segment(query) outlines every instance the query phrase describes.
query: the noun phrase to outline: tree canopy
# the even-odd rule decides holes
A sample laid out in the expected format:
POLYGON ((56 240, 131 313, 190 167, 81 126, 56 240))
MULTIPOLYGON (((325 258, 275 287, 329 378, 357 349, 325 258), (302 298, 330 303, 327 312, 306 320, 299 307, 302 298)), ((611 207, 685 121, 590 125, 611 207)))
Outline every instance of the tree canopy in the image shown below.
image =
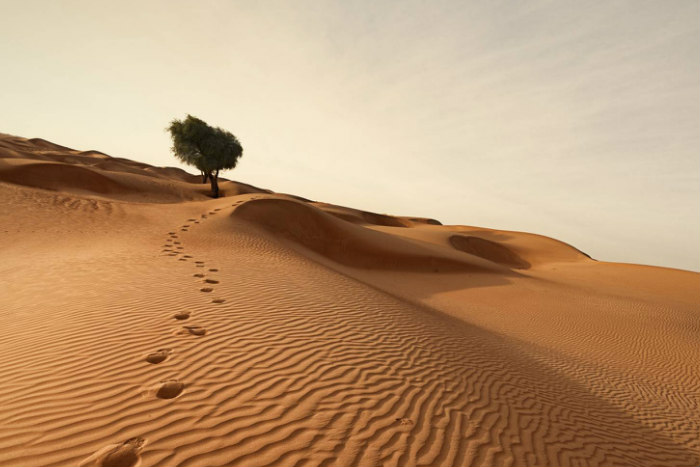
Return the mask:
POLYGON ((233 134, 219 127, 212 127, 202 120, 188 114, 185 120, 173 120, 167 129, 170 133, 173 141, 172 151, 176 157, 186 164, 194 166, 201 171, 204 184, 208 179, 211 184, 212 194, 215 198, 219 196, 218 177, 220 170, 234 169, 243 151, 241 144, 233 134))

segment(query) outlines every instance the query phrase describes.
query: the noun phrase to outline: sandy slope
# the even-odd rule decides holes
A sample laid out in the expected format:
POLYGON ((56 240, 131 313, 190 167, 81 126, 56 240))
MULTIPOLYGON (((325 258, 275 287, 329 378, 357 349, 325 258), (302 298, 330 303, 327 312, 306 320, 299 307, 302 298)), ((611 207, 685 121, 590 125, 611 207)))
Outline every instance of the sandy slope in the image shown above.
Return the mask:
POLYGON ((700 461, 700 275, 677 270, 595 262, 571 246, 541 236, 463 226, 442 226, 434 220, 386 216, 314 202, 227 181, 222 186, 227 197, 212 201, 195 177, 176 169, 157 168, 91 151, 82 153, 47 142, 0 135, 0 261, 1 293, 0 466, 46 466, 89 465, 119 466, 314 465, 698 465, 700 461))

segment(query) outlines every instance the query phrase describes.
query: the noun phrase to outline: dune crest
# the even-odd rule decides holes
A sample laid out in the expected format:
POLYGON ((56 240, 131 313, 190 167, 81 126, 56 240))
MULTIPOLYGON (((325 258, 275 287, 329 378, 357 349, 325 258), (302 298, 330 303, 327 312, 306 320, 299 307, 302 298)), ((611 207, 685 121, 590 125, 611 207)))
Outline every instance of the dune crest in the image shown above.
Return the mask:
POLYGON ((514 252, 506 247, 495 242, 483 239, 479 237, 462 235, 453 235, 448 238, 450 243, 455 249, 501 264, 503 264, 518 269, 526 269, 530 267, 529 263, 521 258, 514 252))
MULTIPOLYGON (((201 183, 200 176, 190 174, 181 169, 172 167, 157 167, 123 158, 114 158, 98 151, 80 151, 54 144, 39 138, 28 139, 0 133, 0 181, 54 191, 79 195, 93 195, 101 198, 121 201, 159 203, 171 203, 209 199, 207 186, 201 183)), ((223 196, 231 196, 247 193, 268 192, 252 186, 222 179, 223 196)))

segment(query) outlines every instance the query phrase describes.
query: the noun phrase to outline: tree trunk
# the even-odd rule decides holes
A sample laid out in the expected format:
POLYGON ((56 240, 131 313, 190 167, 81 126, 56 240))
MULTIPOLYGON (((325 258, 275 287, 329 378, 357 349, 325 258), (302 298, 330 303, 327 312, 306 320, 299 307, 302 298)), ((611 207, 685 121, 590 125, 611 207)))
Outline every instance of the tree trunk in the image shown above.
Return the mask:
POLYGON ((209 177, 210 177, 210 174, 206 172, 202 171, 201 170, 202 182, 202 183, 206 183, 207 182, 209 177))
POLYGON ((209 177, 211 184, 211 188, 214 199, 219 197, 219 193, 218 178, 219 171, 218 170, 213 174, 209 173, 209 177))

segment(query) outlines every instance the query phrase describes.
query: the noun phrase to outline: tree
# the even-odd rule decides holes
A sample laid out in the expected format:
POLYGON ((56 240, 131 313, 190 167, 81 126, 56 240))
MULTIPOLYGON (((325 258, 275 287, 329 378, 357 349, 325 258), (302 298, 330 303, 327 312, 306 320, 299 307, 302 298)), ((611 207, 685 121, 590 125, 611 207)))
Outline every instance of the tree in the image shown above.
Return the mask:
POLYGON ((215 199, 219 197, 218 177, 221 170, 234 169, 242 153, 243 149, 237 138, 231 133, 218 127, 211 127, 206 122, 187 114, 187 118, 182 121, 175 119, 167 129, 170 133, 173 141, 172 151, 176 157, 186 164, 194 166, 201 171, 204 184, 208 179, 211 184, 212 194, 215 199))

